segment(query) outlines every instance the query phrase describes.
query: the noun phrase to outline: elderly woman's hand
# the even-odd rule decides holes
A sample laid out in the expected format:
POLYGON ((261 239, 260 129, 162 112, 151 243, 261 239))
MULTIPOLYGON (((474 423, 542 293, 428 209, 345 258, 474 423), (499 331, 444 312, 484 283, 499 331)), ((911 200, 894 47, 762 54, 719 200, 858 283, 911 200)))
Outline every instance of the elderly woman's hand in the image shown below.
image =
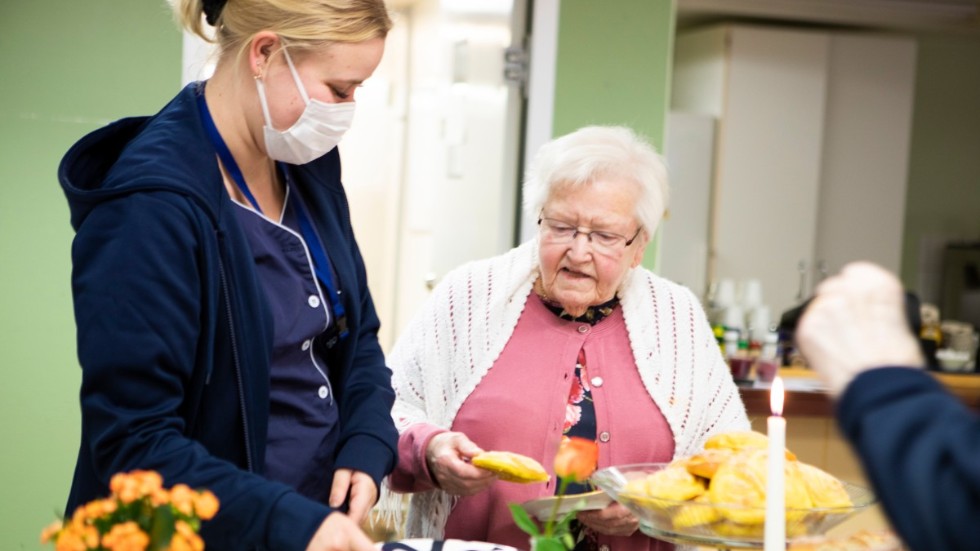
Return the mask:
POLYGON ((469 463, 470 459, 484 451, 464 434, 457 432, 444 432, 433 437, 426 448, 426 459, 431 476, 441 489, 451 494, 466 496, 475 494, 487 489, 496 478, 494 474, 469 463))
POLYGON ((878 266, 863 261, 845 266, 839 275, 826 280, 819 285, 814 299, 807 308, 796 330, 795 340, 809 363, 827 381, 830 391, 836 395, 841 393, 855 376, 864 370, 884 366, 922 366, 924 362, 916 337, 910 332, 906 319, 903 290, 900 282, 891 274, 878 266))
POLYGON ((621 504, 615 502, 600 510, 581 511, 577 513, 577 519, 587 527, 601 534, 616 536, 629 536, 636 532, 639 524, 638 519, 627 509, 621 504))

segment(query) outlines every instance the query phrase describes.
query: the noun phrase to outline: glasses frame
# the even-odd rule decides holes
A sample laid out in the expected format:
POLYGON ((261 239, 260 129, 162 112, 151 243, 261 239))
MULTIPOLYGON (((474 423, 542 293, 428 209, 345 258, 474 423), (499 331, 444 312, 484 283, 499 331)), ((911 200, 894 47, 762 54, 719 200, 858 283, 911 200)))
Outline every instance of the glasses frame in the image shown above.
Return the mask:
POLYGON ((575 238, 580 234, 585 235, 589 244, 595 249, 595 245, 592 239, 592 235, 596 232, 615 236, 624 240, 624 244, 622 248, 616 250, 624 250, 633 244, 643 229, 641 224, 631 238, 627 238, 626 236, 613 232, 602 230, 596 230, 589 228, 589 231, 582 231, 581 227, 560 220, 539 215, 537 222, 538 227, 542 227, 542 222, 546 221, 550 223, 556 223, 573 228, 575 229, 568 243, 574 242, 575 238))

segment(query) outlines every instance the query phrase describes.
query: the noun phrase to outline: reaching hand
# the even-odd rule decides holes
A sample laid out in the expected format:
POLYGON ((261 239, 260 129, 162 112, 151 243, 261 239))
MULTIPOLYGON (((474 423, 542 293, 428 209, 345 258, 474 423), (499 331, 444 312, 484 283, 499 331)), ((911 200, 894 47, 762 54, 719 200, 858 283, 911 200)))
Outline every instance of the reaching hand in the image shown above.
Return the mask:
POLYGON ((340 508, 350 494, 350 500, 347 515, 357 524, 363 523, 378 497, 378 489, 371 477, 365 473, 348 469, 336 469, 329 499, 329 505, 334 508, 340 508))
POLYGON ((856 375, 865 370, 883 366, 924 366, 924 361, 917 339, 909 330, 906 318, 903 289, 899 281, 887 271, 871 263, 859 262, 846 265, 839 275, 826 280, 818 286, 815 298, 807 308, 797 328, 795 339, 808 363, 823 376, 834 395, 839 395, 856 375))
POLYGON ((430 473, 441 489, 451 494, 466 496, 475 494, 486 489, 497 477, 492 473, 469 464, 469 459, 484 451, 460 432, 445 432, 432 437, 426 449, 426 459, 430 473))
MULTIPOLYGON (((600 510, 581 511, 577 513, 576 518, 584 525, 601 534, 616 536, 630 536, 638 529, 639 521, 627 508, 615 502, 600 510)), ((567 499, 574 499, 575 495, 569 495, 567 499)))
POLYGON ((307 547, 306 551, 376 551, 373 543, 354 521, 342 513, 334 512, 327 516, 314 535, 307 547))

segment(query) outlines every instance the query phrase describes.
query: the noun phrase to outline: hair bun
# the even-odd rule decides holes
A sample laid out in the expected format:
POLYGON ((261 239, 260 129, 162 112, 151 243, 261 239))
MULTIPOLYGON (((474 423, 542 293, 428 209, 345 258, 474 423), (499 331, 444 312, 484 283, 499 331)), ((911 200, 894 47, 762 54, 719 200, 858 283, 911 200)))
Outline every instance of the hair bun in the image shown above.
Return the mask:
POLYGON ((227 0, 203 0, 203 10, 208 24, 215 26, 223 8, 227 0))

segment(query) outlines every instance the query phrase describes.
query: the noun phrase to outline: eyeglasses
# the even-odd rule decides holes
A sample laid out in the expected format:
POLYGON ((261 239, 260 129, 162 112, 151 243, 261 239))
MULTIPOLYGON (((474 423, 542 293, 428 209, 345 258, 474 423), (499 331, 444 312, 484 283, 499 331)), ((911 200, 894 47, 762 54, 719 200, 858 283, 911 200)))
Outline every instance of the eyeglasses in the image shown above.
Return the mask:
POLYGON ((642 225, 637 230, 635 234, 630 238, 612 232, 595 230, 581 232, 580 228, 569 223, 554 219, 542 217, 538 219, 538 224, 541 229, 543 239, 551 243, 558 244, 570 243, 580 234, 585 235, 588 241, 596 252, 609 255, 615 255, 625 248, 630 246, 636 239, 642 230, 642 225))

